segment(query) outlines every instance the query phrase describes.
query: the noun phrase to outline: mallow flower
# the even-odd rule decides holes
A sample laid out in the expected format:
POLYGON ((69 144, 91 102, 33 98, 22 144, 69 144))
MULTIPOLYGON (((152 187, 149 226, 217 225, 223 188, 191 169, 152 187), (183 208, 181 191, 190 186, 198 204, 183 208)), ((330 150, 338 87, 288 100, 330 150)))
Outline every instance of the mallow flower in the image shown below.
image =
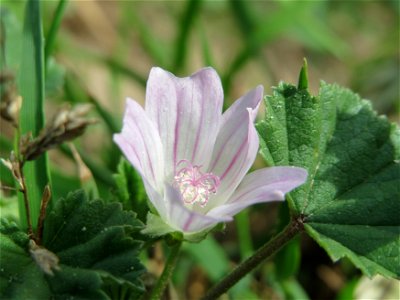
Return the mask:
MULTIPOLYGON (((151 71, 147 82, 145 108, 141 107, 137 102, 127 99, 122 132, 114 135, 114 140, 129 161, 142 177, 147 194, 158 215, 151 214, 147 223, 154 223, 155 216, 164 226, 152 225, 161 228, 159 234, 176 231, 182 232, 185 237, 201 232, 205 232, 219 223, 231 221, 234 215, 252 204, 277 200, 284 200, 285 194, 305 182, 308 173, 303 169, 296 167, 269 167, 246 174, 255 160, 259 145, 259 139, 253 123, 263 96, 263 86, 258 86, 239 99, 222 114, 223 94, 221 80, 213 68, 204 68, 189 77, 179 78, 161 68, 155 67, 151 71)), ((148 232, 156 233, 157 229, 152 230, 148 232)))

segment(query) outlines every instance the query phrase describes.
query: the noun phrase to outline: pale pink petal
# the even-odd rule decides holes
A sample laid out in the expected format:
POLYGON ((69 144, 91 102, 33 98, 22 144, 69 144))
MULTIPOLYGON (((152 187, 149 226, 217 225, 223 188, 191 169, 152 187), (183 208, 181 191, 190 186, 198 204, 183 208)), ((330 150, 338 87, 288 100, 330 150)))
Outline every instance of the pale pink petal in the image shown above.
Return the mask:
POLYGON ((123 121, 122 133, 113 135, 114 141, 120 148, 126 157, 141 175, 156 190, 161 191, 163 187, 164 175, 164 165, 161 140, 157 130, 145 113, 143 108, 137 103, 131 99, 127 99, 126 109, 123 121))
POLYGON ((216 196, 208 203, 212 207, 223 204, 234 191, 253 163, 257 154, 259 143, 258 136, 253 123, 255 117, 262 97, 263 91, 262 85, 258 87, 247 94, 238 100, 224 113, 222 123, 217 138, 215 147, 213 151, 212 158, 208 171, 219 177, 221 182, 216 196))
POLYGON ((221 217, 217 215, 212 217, 195 212, 190 210, 184 206, 181 194, 177 189, 170 185, 165 185, 165 202, 168 203, 169 207, 168 219, 167 223, 174 228, 185 233, 192 233, 201 231, 207 229, 216 225, 222 222, 232 221, 232 218, 228 216, 221 217))
POLYGON ((304 169, 296 167, 272 167, 255 171, 245 176, 232 197, 224 204, 209 211, 207 215, 214 216, 233 216, 243 209, 256 203, 267 202, 277 200, 284 200, 285 194, 304 183, 307 178, 307 171, 304 169))
MULTIPOLYGON (((153 188, 151 184, 143 177, 142 176, 144 186, 147 194, 148 198, 155 208, 162 219, 164 220, 168 219, 168 215, 167 204, 164 199, 163 192, 165 191, 161 191, 161 193, 153 188)), ((131 200, 134 201, 134 199, 131 200)))
POLYGON ((179 78, 159 68, 153 68, 150 73, 146 93, 146 112, 157 127, 163 144, 166 166, 165 174, 169 176, 174 173, 176 164, 181 160, 188 160, 194 165, 207 165, 214 145, 220 122, 223 99, 223 93, 220 80, 214 69, 210 68, 203 69, 189 77, 179 78))

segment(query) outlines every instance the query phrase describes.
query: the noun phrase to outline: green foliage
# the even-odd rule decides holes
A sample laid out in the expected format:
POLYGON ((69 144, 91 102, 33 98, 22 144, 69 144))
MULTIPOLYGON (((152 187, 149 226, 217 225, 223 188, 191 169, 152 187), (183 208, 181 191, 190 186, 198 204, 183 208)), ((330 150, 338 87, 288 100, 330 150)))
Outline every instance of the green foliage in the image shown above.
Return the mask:
MULTIPOLYGON (((30 0, 26 2, 25 16, 25 20, 22 37, 22 45, 20 70, 18 78, 18 88, 23 100, 23 104, 20 113, 20 126, 21 134, 26 134, 30 133, 34 136, 38 135, 44 124, 43 102, 45 97, 44 92, 44 72, 43 49, 43 39, 40 12, 40 5, 38 0, 30 0)), ((34 228, 39 215, 41 199, 45 185, 50 182, 50 178, 46 153, 36 160, 31 162, 27 162, 24 167, 24 173, 26 182, 28 198, 30 202, 32 222, 34 228)), ((20 201, 21 222, 25 228, 27 224, 22 196, 21 195, 20 201)))
POLYGON ((149 210, 147 203, 147 197, 141 177, 126 159, 122 157, 118 165, 117 170, 117 174, 114 175, 115 182, 117 187, 115 191, 115 195, 118 201, 123 205, 124 209, 132 210, 137 214, 137 218, 143 222, 146 220, 147 214, 149 210))
POLYGON ((191 255, 194 259, 206 272, 211 280, 215 282, 224 276, 230 269, 230 263, 228 258, 225 252, 213 238, 209 236, 200 243, 196 244, 188 243, 184 244, 183 250, 191 255), (207 255, 204 254, 207 253, 207 255))
POLYGON ((289 242, 283 249, 276 254, 274 261, 276 265, 275 270, 276 277, 279 281, 287 279, 295 275, 298 271, 300 264, 301 259, 300 244, 300 239, 297 237, 289 242))
MULTIPOLYGON (((212 282, 216 282, 231 270, 230 261, 224 248, 209 234, 206 238, 199 243, 187 243, 183 244, 183 251, 190 255, 193 259, 206 273, 212 282)), ((251 281, 251 276, 246 276, 235 286, 230 291, 230 295, 234 298, 244 298, 248 299, 250 296, 256 298, 251 292, 249 288, 251 281)))
POLYGON ((136 297, 143 292, 143 287, 139 277, 144 270, 137 257, 141 242, 133 238, 142 227, 142 223, 136 219, 133 213, 123 211, 118 203, 106 204, 99 200, 93 201, 87 201, 84 191, 78 191, 70 194, 66 199, 59 200, 46 219, 43 242, 43 246, 57 255, 60 260, 60 270, 55 272, 54 276, 44 274, 28 253, 28 236, 14 224, 2 218, 0 230, 2 243, 0 244, 2 267, 0 271, 1 297, 19 299, 46 299, 53 297, 59 299, 72 297, 84 299, 90 298, 101 299, 109 299, 116 295, 120 295, 119 290, 123 291, 132 297, 136 297))
POLYGON ((58 30, 60 26, 63 14, 67 5, 67 0, 59 0, 59 2, 52 21, 51 26, 47 35, 46 36, 46 43, 44 51, 45 61, 46 66, 48 62, 52 51, 53 49, 57 33, 58 30))
POLYGON ((9 195, 11 196, 6 196, 2 193, 0 193, 0 217, 3 218, 7 218, 14 221, 18 222, 18 199, 16 195, 17 194, 9 195))
POLYGON ((20 63, 21 55, 21 49, 20 45, 22 36, 22 30, 21 25, 16 16, 5 6, 0 6, 0 27, 2 34, 0 51, 1 55, 0 57, 1 61, 1 69, 7 68, 15 72, 18 68, 20 63))
POLYGON ((397 214, 400 209, 399 169, 400 145, 400 136, 398 127, 388 122, 386 118, 377 116, 369 103, 350 91, 339 86, 322 83, 318 98, 311 96, 306 89, 299 89, 292 85, 281 83, 271 96, 266 98, 266 118, 257 125, 261 139, 261 153, 269 165, 295 165, 308 169, 309 175, 307 182, 301 187, 292 192, 288 198, 289 206, 294 214, 303 216, 306 231, 323 247, 334 260, 346 256, 369 277, 379 272, 386 276, 400 277, 400 268, 398 250, 400 246, 399 233, 400 221, 397 214))
POLYGON ((53 96, 59 94, 62 90, 63 84, 64 86, 65 68, 61 65, 57 64, 54 59, 50 58, 47 62, 46 75, 45 89, 46 95, 50 95, 53 96))

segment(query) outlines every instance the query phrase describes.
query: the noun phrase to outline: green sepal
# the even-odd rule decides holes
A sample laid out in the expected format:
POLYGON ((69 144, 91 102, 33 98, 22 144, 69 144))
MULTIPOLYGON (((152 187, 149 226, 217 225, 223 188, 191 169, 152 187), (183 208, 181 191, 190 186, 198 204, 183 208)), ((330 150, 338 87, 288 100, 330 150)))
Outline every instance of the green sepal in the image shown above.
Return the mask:
POLYGON ((213 227, 199 232, 191 233, 184 233, 176 230, 169 225, 159 216, 150 212, 147 215, 146 227, 140 232, 144 235, 147 235, 153 238, 159 237, 167 235, 166 239, 171 241, 172 240, 179 241, 183 240, 188 242, 197 243, 205 239, 208 234, 213 231, 222 230, 226 227, 224 223, 220 223, 213 227))
POLYGON ((161 217, 157 215, 150 212, 148 212, 147 217, 146 224, 145 228, 140 232, 144 235, 147 235, 153 238, 163 236, 170 233, 174 232, 176 230, 164 222, 161 217))

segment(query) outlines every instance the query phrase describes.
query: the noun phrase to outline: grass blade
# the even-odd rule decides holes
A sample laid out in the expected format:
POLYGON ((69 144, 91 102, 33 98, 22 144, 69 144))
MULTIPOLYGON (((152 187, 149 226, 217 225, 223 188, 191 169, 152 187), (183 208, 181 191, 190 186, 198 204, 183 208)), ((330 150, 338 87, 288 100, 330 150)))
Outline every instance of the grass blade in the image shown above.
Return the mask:
POLYGON ((184 65, 187 52, 187 43, 189 36, 190 30, 194 22, 196 16, 200 9, 201 0, 189 0, 187 6, 186 10, 182 18, 179 26, 180 30, 177 40, 175 44, 175 54, 174 63, 173 67, 174 71, 173 73, 177 73, 181 70, 184 65))
POLYGON ((253 246, 250 229, 249 216, 249 212, 248 210, 244 210, 236 216, 235 221, 236 219, 236 225, 239 243, 241 259, 243 261, 249 257, 253 252, 253 246))
POLYGON ((52 51, 54 46, 55 38, 61 23, 62 17, 64 13, 67 4, 67 0, 60 0, 57 7, 51 26, 48 33, 46 37, 45 52, 44 50, 45 59, 45 63, 47 66, 47 62, 52 51))
POLYGON ((166 46, 152 31, 150 26, 145 22, 141 19, 137 12, 133 7, 130 2, 120 1, 123 17, 125 22, 124 23, 127 30, 132 30, 132 28, 135 28, 139 34, 139 40, 141 45, 146 52, 151 58, 156 65, 162 67, 167 67, 166 62, 168 59, 168 51, 166 51, 166 46))
MULTIPOLYGON (((106 185, 108 187, 114 187, 115 185, 114 179, 113 179, 111 171, 104 167, 98 164, 87 154, 86 154, 78 149, 78 151, 82 159, 85 164, 89 168, 96 180, 98 180, 102 185, 106 185)), ((60 150, 67 156, 73 160, 73 156, 71 151, 67 145, 63 143, 60 147, 60 150)))
POLYGON ((214 61, 209 43, 207 39, 207 38, 204 26, 200 26, 199 29, 199 34, 201 39, 203 58, 203 62, 205 66, 213 66, 214 68, 216 67, 214 61))
MULTIPOLYGON (((23 99, 23 104, 20 113, 20 126, 21 134, 25 134, 31 132, 33 136, 37 136, 39 132, 43 127, 44 123, 43 103, 44 99, 44 66, 43 39, 39 0, 28 0, 26 4, 25 18, 23 31, 22 44, 21 71, 18 76, 18 84, 20 93, 23 99)), ((27 162, 24 167, 24 171, 31 210, 31 215, 34 228, 39 215, 42 194, 45 186, 50 180, 47 157, 45 153, 35 161, 27 162)), ((27 227, 26 213, 22 197, 19 197, 19 209, 22 226, 27 227)))
POLYGON ((82 103, 88 102, 94 105, 97 112, 104 122, 108 129, 111 134, 119 131, 120 127, 115 121, 113 117, 100 103, 94 96, 87 91, 81 82, 78 77, 71 74, 68 74, 65 79, 65 92, 69 99, 74 102, 77 103, 83 102, 82 103))
POLYGON ((107 66, 111 68, 116 72, 122 74, 131 79, 135 81, 145 88, 146 85, 146 78, 145 78, 140 74, 131 68, 126 66, 127 65, 123 63, 116 60, 112 58, 104 58, 103 61, 107 66))

